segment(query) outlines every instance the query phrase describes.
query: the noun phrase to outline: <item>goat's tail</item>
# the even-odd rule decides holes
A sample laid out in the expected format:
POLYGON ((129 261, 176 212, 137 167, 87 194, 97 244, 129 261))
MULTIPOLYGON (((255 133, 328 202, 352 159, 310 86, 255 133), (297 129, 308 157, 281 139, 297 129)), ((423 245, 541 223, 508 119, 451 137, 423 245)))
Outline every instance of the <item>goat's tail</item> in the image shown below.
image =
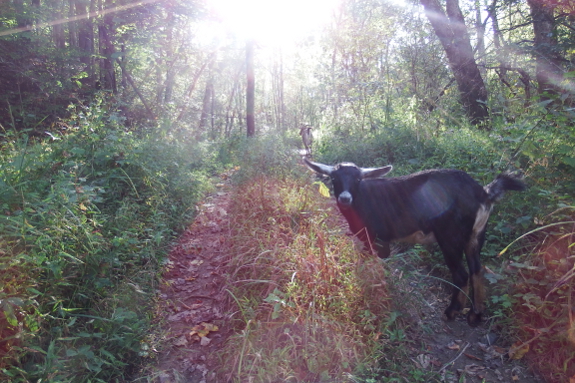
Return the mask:
POLYGON ((484 187, 484 188, 488 195, 488 197, 491 202, 495 202, 499 201, 507 190, 516 191, 522 191, 526 189, 526 185, 521 179, 521 178, 513 174, 509 173, 503 173, 498 175, 496 179, 492 182, 484 187))

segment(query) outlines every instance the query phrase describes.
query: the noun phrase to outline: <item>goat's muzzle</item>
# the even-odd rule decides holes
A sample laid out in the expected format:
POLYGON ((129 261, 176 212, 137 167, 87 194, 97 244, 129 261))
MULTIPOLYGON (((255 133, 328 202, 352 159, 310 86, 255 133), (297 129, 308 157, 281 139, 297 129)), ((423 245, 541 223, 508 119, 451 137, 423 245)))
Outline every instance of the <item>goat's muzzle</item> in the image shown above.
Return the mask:
POLYGON ((347 207, 351 206, 353 200, 352 196, 349 192, 345 191, 338 196, 338 201, 342 206, 347 207))

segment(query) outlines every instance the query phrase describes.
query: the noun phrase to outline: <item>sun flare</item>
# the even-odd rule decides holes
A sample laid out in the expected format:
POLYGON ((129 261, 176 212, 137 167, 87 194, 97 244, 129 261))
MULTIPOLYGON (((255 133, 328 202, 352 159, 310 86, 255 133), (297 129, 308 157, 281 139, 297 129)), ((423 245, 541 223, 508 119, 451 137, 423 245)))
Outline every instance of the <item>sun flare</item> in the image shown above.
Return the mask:
POLYGON ((209 9, 228 31, 243 39, 254 38, 259 44, 272 45, 284 45, 295 41, 320 28, 328 22, 340 0, 293 0, 289 1, 281 0, 207 0, 209 9))

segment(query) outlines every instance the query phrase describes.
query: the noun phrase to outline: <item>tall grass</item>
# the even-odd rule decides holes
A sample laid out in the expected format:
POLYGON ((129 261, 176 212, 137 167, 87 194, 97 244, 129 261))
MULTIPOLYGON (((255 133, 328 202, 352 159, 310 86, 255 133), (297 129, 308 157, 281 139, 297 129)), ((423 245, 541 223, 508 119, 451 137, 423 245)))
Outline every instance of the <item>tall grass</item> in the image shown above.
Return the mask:
POLYGON ((343 236, 342 224, 332 206, 305 180, 258 177, 240 185, 234 194, 230 214, 233 218, 232 257, 229 264, 230 293, 237 309, 234 319, 238 334, 231 339, 222 354, 222 379, 239 382, 296 381, 341 381, 364 361, 373 350, 373 331, 384 318, 388 301, 382 264, 373 259, 362 265, 358 260, 356 248, 351 238, 343 236))
POLYGON ((208 176, 214 162, 207 147, 189 146, 150 137, 139 137, 118 125, 114 115, 97 106, 72 110, 73 119, 67 122, 68 130, 54 139, 30 142, 15 135, 5 135, 1 153, 0 178, 0 275, 1 293, 0 334, 0 379, 13 382, 43 381, 60 382, 105 382, 125 380, 147 354, 146 340, 150 323, 149 308, 154 298, 157 272, 171 238, 192 217, 194 204, 210 187, 208 176))

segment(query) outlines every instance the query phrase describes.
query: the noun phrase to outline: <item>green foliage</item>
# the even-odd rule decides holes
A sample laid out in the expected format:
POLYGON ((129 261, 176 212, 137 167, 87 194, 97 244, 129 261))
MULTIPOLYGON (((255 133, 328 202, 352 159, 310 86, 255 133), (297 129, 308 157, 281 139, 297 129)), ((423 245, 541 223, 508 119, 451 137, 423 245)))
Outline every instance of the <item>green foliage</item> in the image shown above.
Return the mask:
POLYGON ((271 133, 249 138, 243 135, 239 136, 235 136, 225 141, 221 144, 218 158, 220 162, 238 165, 241 169, 236 175, 235 180, 239 183, 248 182, 253 179, 262 176, 268 176, 274 178, 282 179, 288 177, 300 177, 306 173, 301 171, 301 167, 297 164, 301 162, 301 157, 296 149, 296 145, 293 139, 282 134, 276 133, 271 133))
POLYGON ((118 126, 117 113, 106 110, 104 103, 70 109, 71 118, 67 134, 33 144, 15 135, 6 135, 0 170, 0 251, 1 261, 0 276, 2 308, 4 315, 0 315, 0 332, 11 339, 1 354, 2 378, 13 381, 107 382, 126 378, 145 352, 143 340, 150 326, 148 313, 154 292, 154 279, 171 238, 192 216, 194 203, 210 188, 209 173, 217 168, 207 145, 186 145, 152 137, 138 137, 118 126))
POLYGON ((546 218, 552 223, 524 234, 520 239, 525 250, 525 255, 512 254, 508 269, 513 287, 506 290, 510 293, 493 297, 495 302, 500 301, 511 325, 511 333, 518 341, 513 345, 518 348, 526 346, 529 351, 526 357, 545 377, 550 382, 565 382, 575 374, 575 349, 574 345, 575 333, 572 310, 575 293, 573 289, 573 279, 575 275, 574 235, 573 230, 574 221, 572 212, 575 208, 571 206, 560 210, 546 218))

